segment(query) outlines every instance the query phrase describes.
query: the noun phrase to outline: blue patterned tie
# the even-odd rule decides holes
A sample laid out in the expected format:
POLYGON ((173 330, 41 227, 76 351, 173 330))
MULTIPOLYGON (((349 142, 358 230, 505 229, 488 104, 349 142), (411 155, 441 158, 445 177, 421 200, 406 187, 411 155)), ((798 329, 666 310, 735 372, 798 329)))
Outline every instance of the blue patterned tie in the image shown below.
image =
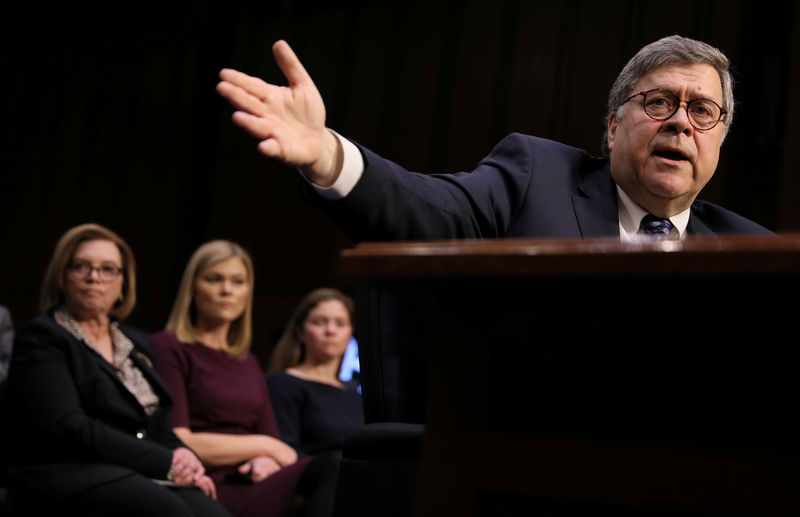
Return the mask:
POLYGON ((659 240, 664 240, 669 238, 669 234, 674 225, 667 219, 661 219, 651 214, 647 214, 641 221, 641 227, 645 234, 659 240))

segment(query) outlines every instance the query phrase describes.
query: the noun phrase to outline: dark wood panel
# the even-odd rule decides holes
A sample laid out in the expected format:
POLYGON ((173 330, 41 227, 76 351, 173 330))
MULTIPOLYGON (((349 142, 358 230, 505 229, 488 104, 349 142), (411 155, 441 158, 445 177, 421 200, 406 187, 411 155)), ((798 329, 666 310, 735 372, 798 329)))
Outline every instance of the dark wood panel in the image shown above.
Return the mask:
POLYGON ((384 374, 361 379, 366 401, 384 417, 416 415, 426 399, 425 435, 415 515, 501 515, 516 501, 535 514, 566 515, 752 516, 794 514, 800 507, 796 486, 800 416, 790 410, 800 391, 795 365, 800 358, 794 320, 799 304, 792 295, 800 286, 800 235, 780 237, 690 239, 670 249, 654 244, 577 240, 462 241, 364 244, 342 254, 342 271, 359 280, 369 339, 361 340, 366 371, 384 374), (397 368, 399 359, 421 363, 421 368, 397 368), (427 384, 419 380, 419 371, 429 372, 427 384))
POLYGON ((800 274, 800 237, 797 233, 777 236, 691 237, 681 241, 638 242, 621 242, 616 239, 588 239, 584 240, 562 239, 536 240, 522 239, 363 243, 341 253, 341 275, 358 278, 449 277, 471 278, 486 275, 502 277, 574 277, 590 273, 595 276, 640 275, 668 276, 674 274, 706 275, 711 276, 749 274, 775 275, 800 274))

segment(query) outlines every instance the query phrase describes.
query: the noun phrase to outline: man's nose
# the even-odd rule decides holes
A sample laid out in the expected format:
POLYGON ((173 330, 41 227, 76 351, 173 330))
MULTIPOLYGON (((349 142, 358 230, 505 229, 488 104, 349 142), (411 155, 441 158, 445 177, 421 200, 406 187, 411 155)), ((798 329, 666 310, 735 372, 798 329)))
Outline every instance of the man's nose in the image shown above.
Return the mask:
POLYGON ((685 102, 682 100, 676 112, 669 118, 664 121, 664 126, 667 130, 686 134, 687 136, 691 134, 694 129, 688 116, 687 106, 685 102))

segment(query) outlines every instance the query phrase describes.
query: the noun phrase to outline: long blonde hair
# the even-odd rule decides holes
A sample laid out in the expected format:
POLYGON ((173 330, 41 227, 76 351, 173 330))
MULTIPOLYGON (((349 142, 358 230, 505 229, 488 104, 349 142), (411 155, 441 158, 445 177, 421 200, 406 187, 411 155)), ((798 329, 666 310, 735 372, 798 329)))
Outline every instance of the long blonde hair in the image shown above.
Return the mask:
POLYGON ((109 312, 109 317, 119 320, 123 319, 130 314, 136 303, 136 287, 135 260, 131 249, 125 241, 111 230, 95 223, 88 223, 75 226, 66 231, 57 242, 44 276, 40 297, 40 311, 46 313, 65 303, 63 290, 67 267, 72 260, 77 249, 82 242, 93 240, 105 240, 113 242, 119 250, 121 256, 123 280, 121 301, 117 301, 109 312))
POLYGON ((303 298, 295 309, 286 326, 283 333, 272 354, 269 366, 268 373, 283 371, 288 368, 301 364, 305 357, 305 345, 298 337, 309 314, 319 303, 330 300, 338 300, 345 306, 350 318, 351 327, 355 328, 355 307, 353 299, 336 289, 330 288, 319 288, 312 291, 303 298))
POLYGON ((233 358, 244 358, 250 350, 252 338, 252 304, 254 289, 254 270, 251 258, 247 251, 238 244, 225 240, 214 240, 204 244, 197 249, 190 259, 183 274, 176 298, 166 325, 166 330, 172 332, 180 342, 196 343, 196 326, 197 316, 194 301, 195 284, 199 275, 213 265, 230 258, 239 258, 246 267, 249 290, 243 314, 231 323, 228 333, 228 348, 224 351, 233 358))

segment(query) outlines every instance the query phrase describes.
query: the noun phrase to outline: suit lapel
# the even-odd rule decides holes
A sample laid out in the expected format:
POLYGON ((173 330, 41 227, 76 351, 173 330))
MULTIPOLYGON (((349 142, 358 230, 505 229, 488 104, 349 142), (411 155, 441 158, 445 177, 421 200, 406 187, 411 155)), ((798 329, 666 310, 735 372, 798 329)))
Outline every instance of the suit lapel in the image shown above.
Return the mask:
MULTIPOLYGON (((101 369, 107 372, 119 389, 119 390, 131 403, 130 405, 145 418, 148 418, 142 406, 134 395, 122 381, 119 376, 116 368, 112 365, 96 351, 92 350, 101 369)), ((80 345, 90 349, 90 348, 81 342, 80 345)))
MULTIPOLYGON (((577 193, 572 196, 573 206, 580 230, 582 238, 589 238, 619 236, 619 227, 618 202, 615 184, 611 176, 608 163, 604 167, 591 172, 580 185, 577 193)), ((691 235, 705 235, 716 234, 697 214, 693 204, 686 232, 691 235)))
POLYGON ((696 215, 693 204, 686 230, 687 234, 694 235, 703 235, 714 234, 716 233, 703 222, 697 215, 696 215))
POLYGON ((153 364, 150 358, 145 354, 139 350, 137 345, 132 352, 130 356, 134 364, 140 369, 152 388, 157 394, 163 405, 173 402, 168 389, 156 372, 153 364))
MULTIPOLYGON (((136 398, 124 384, 119 377, 115 368, 99 353, 78 339, 57 323, 54 319, 50 318, 48 322, 57 332, 61 333, 64 337, 72 342, 73 346, 83 348, 89 350, 101 370, 108 374, 123 395, 131 401, 131 406, 137 409, 143 417, 147 417, 144 409, 136 398)), ((134 337, 122 330, 134 344, 134 348, 130 356, 136 366, 141 369, 147 379, 160 398, 165 397, 167 401, 171 401, 168 390, 159 378, 154 372, 152 362, 143 353, 139 351, 139 345, 134 337)))
POLYGON ((610 173, 607 161, 605 166, 597 170, 591 172, 579 187, 577 193, 572 195, 572 201, 582 238, 589 238, 619 236, 619 220, 617 204, 617 196, 614 183, 610 173))
POLYGON ((172 402, 168 387, 159 375, 152 359, 154 355, 150 344, 148 335, 144 332, 137 328, 120 323, 119 328, 134 344, 134 348, 130 355, 130 357, 136 367, 140 369, 158 396, 165 402, 172 402))
POLYGON ((50 327, 56 332, 62 335, 64 339, 68 340, 71 344, 72 347, 88 350, 96 361, 100 368, 102 370, 111 376, 120 386, 124 386, 116 373, 115 369, 102 355, 82 341, 77 338, 71 333, 60 325, 52 317, 47 320, 50 327))

